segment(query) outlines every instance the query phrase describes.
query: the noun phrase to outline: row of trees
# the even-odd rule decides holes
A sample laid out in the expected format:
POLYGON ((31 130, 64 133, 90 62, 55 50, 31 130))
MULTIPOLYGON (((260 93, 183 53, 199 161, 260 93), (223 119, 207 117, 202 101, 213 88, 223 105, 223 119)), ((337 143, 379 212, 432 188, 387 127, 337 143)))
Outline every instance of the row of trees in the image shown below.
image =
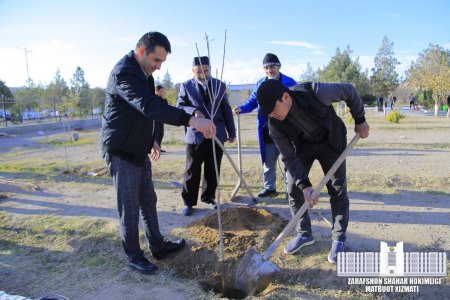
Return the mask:
MULTIPOLYGON (((402 80, 396 71, 396 67, 399 63, 395 56, 393 49, 394 43, 385 36, 375 58, 374 65, 370 77, 368 70, 363 70, 359 62, 359 58, 351 59, 352 50, 349 45, 343 52, 338 48, 328 64, 322 68, 314 70, 309 63, 305 72, 300 75, 300 81, 347 82, 354 84, 366 103, 374 103, 377 95, 395 95, 399 99, 405 101, 412 92, 417 95, 422 105, 430 108, 434 106, 434 98, 442 102, 447 96, 450 90, 450 55, 449 50, 437 45, 431 45, 420 54, 417 60, 413 61, 406 73, 406 77, 402 80)), ((32 111, 53 110, 65 114, 81 116, 92 115, 95 108, 103 108, 105 91, 101 88, 90 88, 89 84, 85 79, 84 72, 81 67, 77 67, 68 85, 57 69, 53 81, 46 85, 35 85, 31 79, 27 86, 12 94, 10 89, 0 79, 0 97, 9 98, 14 97, 15 102, 10 109, 15 115, 21 116, 23 112, 32 111)), ((170 104, 174 105, 176 101, 180 84, 173 84, 170 74, 166 72, 162 79, 156 78, 156 83, 164 86, 168 92, 167 97, 170 104)))
POLYGON ((335 54, 324 68, 320 69, 314 70, 309 63, 305 72, 301 74, 300 81, 345 82, 351 82, 355 86, 366 102, 373 103, 378 95, 382 94, 385 96, 395 96, 399 99, 406 101, 411 94, 416 94, 422 105, 429 108, 433 107, 436 99, 442 104, 450 91, 450 58, 449 51, 437 45, 431 45, 421 53, 416 61, 413 61, 406 73, 406 77, 402 80, 396 71, 396 66, 400 64, 396 58, 393 49, 394 44, 385 36, 375 58, 371 76, 369 76, 367 69, 363 71, 359 62, 359 58, 351 59, 351 55, 352 51, 348 45, 343 52, 338 47, 335 54))
POLYGON ((84 116, 93 114, 93 108, 104 106, 105 90, 101 88, 90 88, 89 83, 85 80, 84 73, 81 67, 77 67, 73 76, 70 80, 70 87, 61 75, 59 70, 56 71, 53 81, 46 85, 41 84, 37 85, 31 80, 28 81, 28 86, 19 89, 12 95, 11 91, 0 79, 0 95, 5 95, 5 98, 14 97, 14 105, 9 108, 17 120, 21 120, 23 113, 30 112, 47 110, 53 112, 52 116, 57 112, 61 115, 67 114, 73 116, 84 116))

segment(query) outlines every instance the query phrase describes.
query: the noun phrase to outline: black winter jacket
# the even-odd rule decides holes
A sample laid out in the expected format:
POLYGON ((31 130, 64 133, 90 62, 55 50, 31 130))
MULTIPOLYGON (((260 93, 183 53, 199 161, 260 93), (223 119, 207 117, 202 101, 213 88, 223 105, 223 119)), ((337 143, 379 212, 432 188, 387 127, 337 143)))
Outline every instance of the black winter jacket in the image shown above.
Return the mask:
POLYGON ((307 187, 311 186, 307 171, 298 155, 298 149, 300 149, 305 141, 302 137, 303 132, 302 128, 310 128, 313 133, 318 133, 318 136, 322 136, 337 152, 341 153, 346 148, 346 129, 345 125, 335 112, 332 103, 344 100, 349 108, 356 125, 365 122, 365 114, 363 103, 356 90, 351 84, 345 83, 320 83, 304 83, 291 87, 289 93, 293 100, 293 104, 287 118, 283 121, 278 120, 273 118, 269 118, 269 131, 280 153, 288 171, 294 179, 295 184, 302 190, 307 187), (307 115, 306 119, 301 119, 301 115, 307 115))
POLYGON ((154 91, 154 82, 152 76, 146 77, 143 71, 135 58, 133 50, 116 64, 111 73, 108 82, 106 90, 105 107, 102 119, 101 142, 103 155, 106 161, 111 154, 119 156, 131 162, 138 164, 142 164, 153 146, 154 136, 154 121, 158 121, 177 126, 188 126, 191 116, 180 109, 170 106, 156 98, 154 91))

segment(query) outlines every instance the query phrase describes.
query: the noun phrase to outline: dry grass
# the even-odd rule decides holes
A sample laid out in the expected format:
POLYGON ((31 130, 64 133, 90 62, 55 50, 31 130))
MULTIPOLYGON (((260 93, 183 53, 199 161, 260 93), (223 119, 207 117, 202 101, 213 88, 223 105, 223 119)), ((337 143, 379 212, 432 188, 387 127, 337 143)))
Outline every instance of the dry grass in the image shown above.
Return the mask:
MULTIPOLYGON (((77 295, 112 283, 126 285, 144 285, 150 287, 166 286, 171 287, 181 283, 185 294, 190 299, 212 299, 220 297, 210 292, 203 292, 192 279, 177 278, 166 269, 156 276, 143 276, 126 271, 124 265, 116 220, 87 217, 74 217, 51 215, 31 215, 18 219, 12 214, 0 211, 0 287, 11 294, 19 294, 35 297, 50 292, 59 292, 77 300, 77 295)), ((100 190, 103 185, 111 183, 105 170, 104 163, 95 152, 92 158, 70 156, 69 169, 62 151, 58 157, 41 159, 27 155, 41 149, 30 148, 2 154, 0 161, 0 175, 13 176, 27 182, 57 182, 62 179, 75 186, 81 184, 92 190, 100 190), (98 176, 89 176, 94 172, 98 176)), ((274 262, 287 269, 294 267, 305 270, 301 279, 280 278, 263 297, 269 299, 317 298, 330 299, 382 299, 384 295, 370 295, 361 293, 357 287, 347 285, 339 280, 333 283, 337 288, 323 289, 324 274, 336 274, 323 261, 328 247, 324 244, 319 247, 319 251, 293 256, 286 260, 274 262)), ((387 174, 375 169, 352 168, 349 161, 349 190, 356 192, 377 193, 382 189, 384 193, 396 193, 403 190, 416 191, 444 196, 449 194, 450 179, 446 173, 413 173, 391 170, 387 174)), ((163 148, 170 151, 152 166, 154 181, 163 182, 171 180, 182 181, 185 161, 184 155, 172 154, 184 151, 183 129, 167 126, 163 148)), ((372 132, 406 132, 410 135, 419 132, 425 132, 431 136, 436 131, 450 131, 449 119, 426 117, 407 117, 398 124, 390 124, 381 116, 374 113, 367 113, 372 132)), ((450 145, 449 139, 435 142, 387 140, 382 138, 360 142, 356 149, 370 149, 374 152, 381 149, 448 149, 450 145)), ((262 188, 262 168, 259 155, 244 155, 244 176, 255 194, 262 188)), ((257 152, 256 114, 241 116, 241 124, 243 147, 253 147, 257 152)), ((238 179, 225 155, 222 160, 221 195, 225 200, 229 198, 238 179)), ((98 148, 98 132, 93 132, 90 137, 84 138, 82 147, 98 148)), ((283 165, 280 161, 277 180, 278 192, 284 191, 283 165)), ((319 166, 315 164, 311 171, 311 182, 318 182, 323 175, 319 166)), ((62 148, 56 137, 42 142, 45 147, 62 148)), ((277 198, 268 200, 261 204, 285 203, 284 194, 280 193, 277 198)), ((0 202, 9 194, 0 192, 0 202)), ((226 145, 231 151, 236 145, 226 145)), ((242 187, 241 194, 246 194, 242 187)), ((183 230, 178 231, 182 236, 183 230)))

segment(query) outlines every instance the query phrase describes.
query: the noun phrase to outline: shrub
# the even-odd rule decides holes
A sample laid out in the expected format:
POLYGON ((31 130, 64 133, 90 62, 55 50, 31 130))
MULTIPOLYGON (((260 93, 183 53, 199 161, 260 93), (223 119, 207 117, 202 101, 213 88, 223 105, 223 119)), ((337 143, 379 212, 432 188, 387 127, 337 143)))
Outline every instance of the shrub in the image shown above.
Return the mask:
POLYGON ((387 120, 392 123, 398 123, 401 119, 406 118, 406 115, 396 110, 390 112, 386 117, 387 120))

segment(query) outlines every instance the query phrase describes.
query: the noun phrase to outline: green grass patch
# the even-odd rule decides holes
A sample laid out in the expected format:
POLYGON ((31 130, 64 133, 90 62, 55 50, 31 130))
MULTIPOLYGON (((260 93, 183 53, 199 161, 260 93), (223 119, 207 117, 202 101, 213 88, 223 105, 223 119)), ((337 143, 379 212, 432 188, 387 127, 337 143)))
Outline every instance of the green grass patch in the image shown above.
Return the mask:
POLYGON ((42 144, 56 147, 67 146, 69 147, 74 146, 90 145, 93 144, 98 143, 98 138, 97 136, 89 135, 79 135, 79 139, 76 141, 72 141, 70 137, 68 136, 64 138, 65 137, 50 137, 37 141, 38 143, 42 144))

